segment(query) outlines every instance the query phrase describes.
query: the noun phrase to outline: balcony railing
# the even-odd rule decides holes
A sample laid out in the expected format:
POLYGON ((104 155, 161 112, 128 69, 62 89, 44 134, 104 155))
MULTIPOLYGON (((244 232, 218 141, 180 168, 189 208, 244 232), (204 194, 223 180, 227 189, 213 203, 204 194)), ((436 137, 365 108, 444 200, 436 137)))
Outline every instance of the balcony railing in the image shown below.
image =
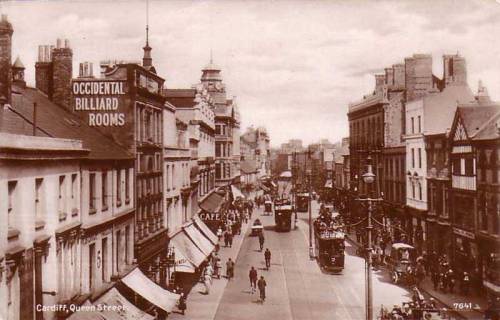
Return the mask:
POLYGON ((476 177, 474 176, 466 176, 452 175, 452 187, 456 189, 471 190, 476 190, 476 177))

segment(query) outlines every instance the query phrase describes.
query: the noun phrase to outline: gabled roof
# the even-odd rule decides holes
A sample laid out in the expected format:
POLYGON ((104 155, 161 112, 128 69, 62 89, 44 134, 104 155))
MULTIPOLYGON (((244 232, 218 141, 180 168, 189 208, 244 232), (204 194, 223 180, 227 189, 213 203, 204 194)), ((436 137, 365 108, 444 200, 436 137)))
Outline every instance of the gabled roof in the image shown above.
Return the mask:
POLYGON ((163 92, 168 101, 172 104, 177 108, 191 108, 198 104, 194 101, 196 96, 196 89, 167 89, 163 91, 163 92))
MULTIPOLYGON (((7 125, 3 122, 0 130, 4 131, 5 125, 5 132, 18 133, 31 135, 33 123, 33 103, 37 103, 37 112, 36 120, 37 132, 50 137, 81 140, 83 144, 83 148, 90 150, 89 158, 101 160, 108 159, 134 159, 133 155, 96 129, 89 126, 76 115, 50 101, 46 96, 36 89, 28 87, 13 86, 12 101, 12 110, 29 125, 24 125, 22 129, 13 130, 14 132, 8 131, 12 124, 7 125)), ((9 120, 15 119, 12 114, 6 114, 9 120)), ((13 121, 19 122, 19 119, 13 121)))
POLYGON ((457 113, 463 124, 469 138, 475 140, 486 140, 499 138, 498 130, 496 124, 500 117, 500 105, 492 104, 493 105, 484 106, 464 105, 457 108, 457 113))
POLYGON ((459 104, 468 103, 475 101, 474 95, 468 86, 450 85, 440 92, 428 95, 423 98, 424 112, 424 119, 427 119, 424 124, 424 133, 427 135, 438 134, 446 131, 451 128, 456 109, 459 104))
POLYGON ((245 160, 240 163, 240 169, 243 173, 247 174, 256 173, 258 170, 257 160, 245 160))

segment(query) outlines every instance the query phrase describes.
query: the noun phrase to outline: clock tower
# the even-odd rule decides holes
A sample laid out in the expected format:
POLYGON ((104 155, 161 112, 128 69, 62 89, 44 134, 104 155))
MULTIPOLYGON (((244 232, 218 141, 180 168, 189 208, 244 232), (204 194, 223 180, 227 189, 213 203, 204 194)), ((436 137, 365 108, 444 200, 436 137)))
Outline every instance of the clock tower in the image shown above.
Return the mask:
POLYGON ((210 96, 214 99, 215 104, 226 104, 226 92, 224 82, 223 84, 221 74, 221 69, 214 64, 211 57, 209 64, 202 69, 201 83, 205 89, 209 92, 210 96))

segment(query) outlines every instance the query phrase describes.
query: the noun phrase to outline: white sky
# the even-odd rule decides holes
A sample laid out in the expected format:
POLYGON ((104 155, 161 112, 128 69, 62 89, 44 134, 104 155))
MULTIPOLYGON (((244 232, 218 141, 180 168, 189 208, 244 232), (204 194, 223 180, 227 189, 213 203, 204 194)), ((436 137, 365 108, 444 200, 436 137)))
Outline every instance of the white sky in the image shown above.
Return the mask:
MULTIPOLYGON (((301 138, 306 144, 324 137, 336 142, 348 134, 347 105, 374 90, 374 74, 414 53, 429 53, 433 55, 434 73, 442 78, 442 55, 459 52, 467 61, 469 85, 476 92, 478 79, 482 79, 494 99, 500 100, 500 1, 487 0, 479 1, 277 1, 160 1, 150 0, 150 42, 154 64, 159 75, 165 78, 168 88, 188 87, 199 81, 202 67, 207 64, 212 49, 215 63, 222 68, 222 74, 230 95, 236 95, 242 118, 242 130, 251 125, 267 127, 271 137, 271 144, 276 146, 290 138, 301 138)), ((0 11, 7 14, 14 27, 13 44, 13 60, 19 55, 25 65, 28 84, 34 85, 34 67, 38 44, 55 44, 56 38, 69 38, 74 54, 74 76, 79 62, 94 61, 94 74, 98 74, 98 61, 108 59, 140 60, 145 39, 145 0, 115 1, 94 0, 67 1, 2 1, 0 11)))

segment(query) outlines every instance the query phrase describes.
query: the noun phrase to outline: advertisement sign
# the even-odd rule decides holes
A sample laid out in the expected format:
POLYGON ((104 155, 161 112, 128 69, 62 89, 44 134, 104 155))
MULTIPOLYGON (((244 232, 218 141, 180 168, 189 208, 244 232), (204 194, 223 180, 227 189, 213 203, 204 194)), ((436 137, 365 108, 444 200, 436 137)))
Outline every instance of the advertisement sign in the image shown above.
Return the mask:
POLYGON ((124 102, 127 91, 127 83, 123 81, 96 80, 74 80, 72 83, 72 91, 74 99, 74 113, 85 113, 88 125, 92 127, 121 127, 125 125, 126 119, 126 114, 124 110, 126 107, 124 102))

